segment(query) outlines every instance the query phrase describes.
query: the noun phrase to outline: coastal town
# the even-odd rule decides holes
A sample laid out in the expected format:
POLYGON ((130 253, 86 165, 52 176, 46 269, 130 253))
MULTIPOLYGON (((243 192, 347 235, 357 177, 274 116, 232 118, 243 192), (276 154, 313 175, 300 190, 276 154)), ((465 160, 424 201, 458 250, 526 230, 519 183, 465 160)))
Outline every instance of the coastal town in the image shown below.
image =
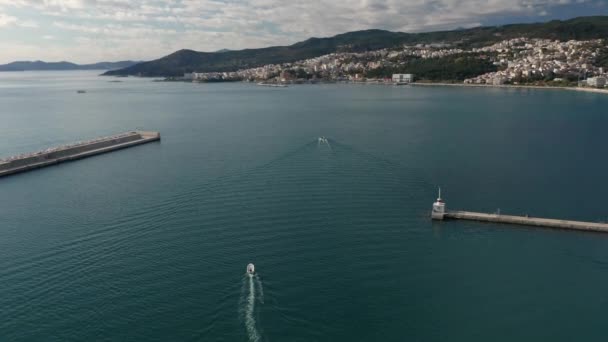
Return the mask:
POLYGON ((586 82, 588 86, 604 87, 606 83, 605 69, 594 65, 601 48, 605 47, 603 40, 581 41, 571 41, 563 42, 539 39, 526 39, 520 38, 505 41, 483 48, 474 50, 474 52, 486 53, 495 53, 494 63, 499 66, 501 70, 481 75, 474 78, 466 79, 463 83, 476 84, 490 84, 497 85, 526 83, 526 81, 543 80, 556 83, 571 81, 586 82))
POLYGON ((476 85, 529 85, 605 87, 608 76, 608 69, 601 65, 600 59, 608 57, 608 47, 603 39, 579 41, 575 40, 565 41, 525 38, 516 38, 501 41, 488 46, 466 49, 441 43, 430 44, 404 45, 398 48, 361 52, 348 52, 334 53, 290 63, 272 64, 230 72, 186 73, 179 80, 197 82, 240 81, 261 82, 267 84, 309 83, 322 82, 364 82, 387 83, 432 82, 445 82, 476 85), (450 74, 427 76, 416 68, 417 65, 440 64, 445 60, 458 61, 463 59, 484 65, 488 72, 483 72, 477 75, 460 79, 449 79, 450 74))

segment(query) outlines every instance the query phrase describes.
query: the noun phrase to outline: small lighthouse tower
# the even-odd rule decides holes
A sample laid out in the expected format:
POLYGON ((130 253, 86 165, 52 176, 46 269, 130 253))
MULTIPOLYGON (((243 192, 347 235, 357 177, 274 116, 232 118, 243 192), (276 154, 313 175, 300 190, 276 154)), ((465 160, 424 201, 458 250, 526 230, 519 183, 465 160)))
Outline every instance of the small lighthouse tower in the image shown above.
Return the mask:
POLYGON ((442 220, 444 219, 445 211, 445 204, 441 198, 441 190, 439 186, 438 192, 438 196, 437 201, 433 203, 431 217, 434 220, 442 220))

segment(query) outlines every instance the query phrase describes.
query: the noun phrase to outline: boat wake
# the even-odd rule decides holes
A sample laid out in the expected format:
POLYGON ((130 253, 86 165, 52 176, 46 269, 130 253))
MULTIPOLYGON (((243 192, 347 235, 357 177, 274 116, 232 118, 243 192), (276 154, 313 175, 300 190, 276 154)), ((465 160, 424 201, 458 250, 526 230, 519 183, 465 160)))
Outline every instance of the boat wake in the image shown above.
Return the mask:
POLYGON ((262 284, 257 274, 255 274, 253 278, 254 278, 255 285, 257 286, 257 297, 258 301, 262 304, 264 304, 264 294, 262 284))
POLYGON ((256 315, 256 302, 263 304, 264 302, 264 297, 262 284, 257 274, 245 274, 243 284, 243 289, 240 302, 241 312, 243 318, 249 341, 252 342, 256 342, 260 341, 260 334, 257 328, 256 315))

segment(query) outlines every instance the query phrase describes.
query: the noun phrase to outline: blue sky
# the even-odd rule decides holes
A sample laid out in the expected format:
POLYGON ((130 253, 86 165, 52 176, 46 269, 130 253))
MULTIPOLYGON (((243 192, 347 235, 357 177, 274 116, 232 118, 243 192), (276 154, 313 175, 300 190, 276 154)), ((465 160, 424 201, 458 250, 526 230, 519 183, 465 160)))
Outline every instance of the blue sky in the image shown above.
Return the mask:
POLYGON ((323 37, 360 29, 378 28, 396 31, 415 32, 520 22, 534 22, 588 15, 608 15, 608 0, 344 0, 235 0, 0 0, 0 64, 18 60, 72 61, 82 63, 131 59, 138 60, 155 59, 183 48, 205 51, 213 51, 224 48, 235 49, 263 47, 273 45, 287 45, 312 37, 323 37))

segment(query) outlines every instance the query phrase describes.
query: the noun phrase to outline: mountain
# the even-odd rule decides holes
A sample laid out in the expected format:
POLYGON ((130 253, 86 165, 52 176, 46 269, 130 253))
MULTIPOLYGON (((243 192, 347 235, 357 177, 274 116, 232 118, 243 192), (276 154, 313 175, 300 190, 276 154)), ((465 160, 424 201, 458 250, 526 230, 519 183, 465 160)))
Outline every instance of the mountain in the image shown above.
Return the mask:
POLYGON ((288 46, 278 46, 255 49, 233 50, 221 52, 199 52, 191 50, 180 50, 159 59, 134 65, 123 69, 108 71, 104 75, 172 76, 179 76, 186 72, 214 72, 231 71, 271 64, 287 63, 319 56, 335 52, 353 52, 374 50, 399 46, 404 44, 437 43, 448 43, 458 47, 469 48, 493 43, 501 40, 519 37, 540 38, 562 40, 608 38, 608 16, 596 16, 594 17, 581 17, 563 21, 557 20, 544 23, 522 24, 515 24, 500 26, 478 27, 467 29, 420 33, 406 33, 372 29, 341 34, 327 38, 313 38, 288 46))
POLYGON ((135 61, 103 62, 91 64, 85 64, 81 65, 63 61, 61 62, 26 61, 16 61, 8 64, 0 65, 0 71, 25 71, 34 70, 38 71, 45 70, 110 70, 126 68, 141 62, 135 61))

